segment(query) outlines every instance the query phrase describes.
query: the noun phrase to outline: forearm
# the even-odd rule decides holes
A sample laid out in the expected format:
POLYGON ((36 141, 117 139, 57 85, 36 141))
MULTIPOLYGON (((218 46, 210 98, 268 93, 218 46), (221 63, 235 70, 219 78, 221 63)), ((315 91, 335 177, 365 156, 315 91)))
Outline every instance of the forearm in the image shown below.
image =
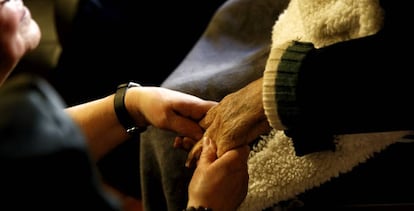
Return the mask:
POLYGON ((409 71, 397 64, 402 62, 398 58, 387 53, 382 44, 383 40, 379 37, 369 37, 320 49, 310 49, 301 63, 294 76, 290 70, 278 70, 278 77, 276 81, 276 100, 278 105, 279 116, 283 124, 288 128, 296 124, 290 117, 294 116, 298 119, 307 118, 312 121, 318 120, 327 123, 326 127, 332 127, 335 133, 363 132, 408 129, 412 126, 405 123, 414 117, 413 104, 408 100, 414 87, 410 81, 409 71), (286 86, 290 86, 290 93, 283 90, 286 86), (379 117, 383 121, 378 121, 379 117), (389 69, 383 67, 391 67, 389 69))
POLYGON ((312 143, 316 145, 329 145, 329 147, 315 148, 317 150, 332 148, 333 135, 340 134, 404 130, 412 130, 414 116, 413 103, 408 99, 414 87, 410 80, 409 72, 406 68, 410 62, 409 58, 398 51, 397 46, 384 39, 391 34, 381 32, 376 35, 340 43, 316 50, 311 45, 303 43, 297 43, 286 51, 280 50, 281 58, 271 70, 266 69, 264 77, 264 100, 265 112, 269 120, 273 122, 272 126, 281 129, 287 129, 292 137, 301 136, 314 136, 314 139, 326 139, 321 143, 312 143), (302 56, 295 55, 303 49, 302 56), (292 61, 297 61, 298 65, 291 65, 292 61), (289 61, 290 65, 282 64, 289 61))
POLYGON ((218 103, 211 101, 206 101, 194 96, 159 87, 138 87, 134 86, 127 89, 122 88, 113 95, 87 103, 75 106, 67 109, 68 113, 81 128, 87 137, 91 152, 93 156, 97 160, 129 137, 128 131, 131 122, 132 126, 144 129, 149 125, 163 129, 176 132, 190 138, 197 140, 201 138, 203 134, 202 128, 199 126, 198 122, 212 106, 218 103), (118 103, 122 99, 124 106, 117 106, 118 110, 118 114, 124 114, 117 116, 115 109, 115 94, 118 103), (122 96, 123 90, 125 91, 125 97, 122 96), (125 119, 128 119, 127 124, 125 124, 125 119), (124 127, 120 122, 124 122, 124 127))
POLYGON ((110 95, 110 96, 87 103, 71 107, 66 109, 68 113, 80 127, 87 138, 87 142, 89 146, 91 154, 95 160, 99 160, 104 155, 128 138, 128 135, 125 130, 119 122, 115 114, 113 101, 114 99, 114 95, 110 95))

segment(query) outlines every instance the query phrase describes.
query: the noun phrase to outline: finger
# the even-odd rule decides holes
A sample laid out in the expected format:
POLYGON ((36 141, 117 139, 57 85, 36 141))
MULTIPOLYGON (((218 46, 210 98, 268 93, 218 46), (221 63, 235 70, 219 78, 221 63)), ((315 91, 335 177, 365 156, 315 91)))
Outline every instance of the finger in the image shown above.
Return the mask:
POLYGON ((183 149, 184 148, 183 145, 183 141, 184 137, 180 136, 176 136, 174 139, 173 146, 175 148, 183 149))
POLYGON ((248 145, 244 145, 239 147, 238 147, 228 151, 224 153, 221 157, 222 160, 230 160, 228 161, 234 160, 238 160, 244 163, 247 163, 250 151, 250 147, 248 145))
POLYGON ((178 148, 182 149, 186 151, 190 151, 192 148, 192 147, 198 142, 190 138, 181 136, 176 136, 174 140, 173 148, 178 148))
POLYGON ((188 154, 187 159, 185 165, 186 167, 190 168, 195 167, 199 159, 200 159, 203 147, 203 140, 200 140, 194 145, 188 154))
POLYGON ((217 102, 213 101, 206 101, 202 100, 204 101, 193 101, 187 102, 185 101, 174 104, 174 111, 175 111, 183 116, 185 116, 195 120, 199 120, 204 117, 208 110, 209 111, 214 105, 218 104, 217 102))
MULTIPOLYGON (((214 116, 216 115, 207 115, 199 121, 199 124, 203 129, 207 129, 211 124, 214 119, 214 116)), ((213 108, 208 111, 211 112, 212 112, 214 108, 213 108)))
POLYGON ((187 150, 188 151, 192 149, 193 147, 193 146, 198 142, 188 137, 184 137, 183 140, 183 148, 187 150))
POLYGON ((206 137, 202 138, 203 144, 201 155, 197 165, 208 165, 215 161, 217 158, 216 152, 216 148, 214 143, 210 138, 206 137))
POLYGON ((171 131, 172 130, 185 137, 191 138, 191 139, 195 140, 199 140, 203 137, 203 132, 202 128, 198 125, 198 123, 192 120, 185 117, 179 115, 173 114, 174 115, 169 124, 170 124, 171 131))

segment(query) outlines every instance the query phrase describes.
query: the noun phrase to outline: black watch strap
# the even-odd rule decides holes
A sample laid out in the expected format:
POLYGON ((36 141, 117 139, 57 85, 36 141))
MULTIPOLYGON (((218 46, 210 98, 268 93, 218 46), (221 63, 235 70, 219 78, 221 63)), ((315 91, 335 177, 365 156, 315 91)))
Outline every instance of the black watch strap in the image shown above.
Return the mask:
POLYGON ((128 83, 120 84, 117 88, 114 99, 114 107, 117 118, 120 123, 125 129, 128 134, 133 135, 143 131, 138 128, 140 127, 137 127, 134 120, 129 113, 126 108, 125 103, 125 97, 127 90, 131 87, 140 87, 139 83, 129 82, 128 83))

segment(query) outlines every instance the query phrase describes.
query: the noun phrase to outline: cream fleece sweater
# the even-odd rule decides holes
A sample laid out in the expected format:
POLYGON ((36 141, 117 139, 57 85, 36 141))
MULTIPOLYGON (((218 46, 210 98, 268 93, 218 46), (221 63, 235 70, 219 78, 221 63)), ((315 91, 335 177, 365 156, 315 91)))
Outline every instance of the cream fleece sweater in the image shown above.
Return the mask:
POLYGON ((249 181, 248 194, 238 210, 262 210, 285 200, 291 199, 304 191, 314 188, 331 179, 349 171, 354 167, 372 157, 374 153, 379 152, 411 132, 405 131, 344 135, 337 137, 335 152, 329 151, 318 152, 299 157, 295 155, 292 140, 281 130, 281 124, 278 120, 275 98, 275 79, 277 75, 277 68, 284 51, 290 43, 295 40, 306 42, 312 42, 316 48, 323 47, 338 42, 365 36, 375 33, 381 28, 383 13, 377 0, 292 0, 287 8, 281 15, 273 27, 271 52, 267 62, 263 78, 263 101, 265 112, 269 122, 274 129, 266 136, 262 137, 257 147, 252 150, 248 163, 249 167, 249 181))

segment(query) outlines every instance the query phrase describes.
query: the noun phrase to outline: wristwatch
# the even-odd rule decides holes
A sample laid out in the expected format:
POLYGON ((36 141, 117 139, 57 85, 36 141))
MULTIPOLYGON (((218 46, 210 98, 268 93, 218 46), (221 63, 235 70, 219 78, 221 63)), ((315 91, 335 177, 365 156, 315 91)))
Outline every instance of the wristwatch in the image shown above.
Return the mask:
POLYGON ((134 135, 138 134, 146 129, 147 128, 141 128, 137 126, 134 120, 129 113, 126 108, 125 103, 125 96, 128 89, 132 87, 140 87, 140 84, 133 82, 127 82, 129 83, 120 84, 117 88, 114 99, 114 108, 117 118, 121 125, 125 128, 126 132, 130 135, 134 135))

